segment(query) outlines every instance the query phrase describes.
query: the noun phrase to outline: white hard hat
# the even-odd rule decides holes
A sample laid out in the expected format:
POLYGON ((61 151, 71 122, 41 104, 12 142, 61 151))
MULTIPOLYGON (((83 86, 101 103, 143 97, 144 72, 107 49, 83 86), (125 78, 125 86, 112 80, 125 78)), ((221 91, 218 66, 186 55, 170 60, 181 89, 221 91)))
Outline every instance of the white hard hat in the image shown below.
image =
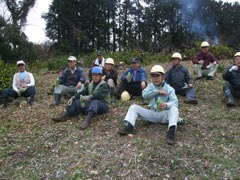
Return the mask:
POLYGON ((172 60, 173 58, 177 58, 181 60, 182 60, 182 57, 180 53, 176 52, 171 56, 172 60))
POLYGON ((131 99, 129 98, 131 98, 129 93, 127 92, 129 91, 123 91, 121 94, 121 101, 127 101, 131 99))
POLYGON ((238 53, 235 53, 234 57, 240 57, 240 52, 236 52, 238 53))
POLYGON ((76 57, 72 56, 69 56, 68 59, 70 61, 76 61, 76 57))
POLYGON ((165 72, 162 66, 160 65, 154 65, 151 69, 150 73, 161 73, 165 74, 165 72))
POLYGON ((114 60, 111 58, 107 58, 105 63, 107 64, 111 64, 114 65, 114 60))
POLYGON ((26 65, 24 61, 23 60, 19 60, 18 62, 17 60, 17 65, 26 65))
POLYGON ((207 41, 203 41, 201 44, 201 47, 209 47, 210 46, 208 42, 207 41))

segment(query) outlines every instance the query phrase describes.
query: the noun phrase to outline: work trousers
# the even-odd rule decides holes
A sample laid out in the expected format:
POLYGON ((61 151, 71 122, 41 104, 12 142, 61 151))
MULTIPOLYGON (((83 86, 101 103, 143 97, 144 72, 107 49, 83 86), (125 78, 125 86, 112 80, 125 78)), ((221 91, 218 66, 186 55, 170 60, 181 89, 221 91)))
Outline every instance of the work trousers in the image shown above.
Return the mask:
POLYGON ((178 108, 174 106, 167 110, 159 111, 159 112, 144 108, 138 105, 134 104, 132 105, 131 105, 124 119, 124 121, 126 121, 130 123, 134 126, 138 117, 142 118, 143 120, 148 121, 154 123, 159 123, 168 124, 168 127, 173 126, 177 126, 177 124, 179 117, 179 113, 178 108))

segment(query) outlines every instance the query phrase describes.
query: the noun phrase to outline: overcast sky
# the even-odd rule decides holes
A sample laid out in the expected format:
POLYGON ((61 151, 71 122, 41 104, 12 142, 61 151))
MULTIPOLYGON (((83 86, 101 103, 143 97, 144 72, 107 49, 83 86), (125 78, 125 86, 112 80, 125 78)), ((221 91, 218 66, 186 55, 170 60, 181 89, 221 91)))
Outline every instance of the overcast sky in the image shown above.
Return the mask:
MULTIPOLYGON (((25 33, 28 37, 29 41, 36 43, 42 43, 46 41, 47 39, 47 37, 45 35, 45 22, 41 17, 42 13, 44 13, 48 12, 49 5, 51 4, 52 0, 37 0, 35 5, 34 7, 30 12, 27 19, 27 24, 24 31, 25 33)), ((235 2, 238 0, 224 0, 222 1, 231 2, 235 2)))

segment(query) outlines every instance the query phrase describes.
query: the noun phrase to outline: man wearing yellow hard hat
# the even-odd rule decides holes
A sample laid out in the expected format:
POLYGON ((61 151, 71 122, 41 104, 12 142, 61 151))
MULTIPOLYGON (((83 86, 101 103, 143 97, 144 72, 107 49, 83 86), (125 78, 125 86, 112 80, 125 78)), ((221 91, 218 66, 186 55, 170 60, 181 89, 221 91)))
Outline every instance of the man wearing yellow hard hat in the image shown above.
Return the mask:
POLYGON ((214 75, 218 67, 218 61, 216 57, 208 51, 210 45, 209 44, 207 41, 203 41, 201 44, 201 48, 200 52, 197 53, 192 61, 194 65, 195 71, 197 75, 196 81, 203 78, 203 76, 207 76, 208 81, 209 80, 213 80, 214 75))
POLYGON ((115 93, 117 85, 118 73, 116 69, 115 71, 114 64, 114 60, 111 58, 107 58, 105 63, 105 67, 103 69, 103 77, 102 77, 104 81, 106 81, 108 85, 110 90, 111 95, 112 97, 114 93, 115 93))
POLYGON ((225 95, 227 98, 226 106, 235 106, 234 97, 240 99, 240 62, 240 52, 237 52, 234 56, 234 60, 233 64, 226 68, 222 76, 225 81, 223 86, 223 90, 225 95))
POLYGON ((148 109, 135 104, 131 105, 124 119, 125 127, 117 132, 121 135, 125 135, 134 133, 134 128, 137 118, 140 117, 146 121, 154 123, 159 123, 168 124, 168 130, 166 138, 166 142, 169 144, 175 144, 175 131, 177 127, 177 123, 179 118, 178 104, 178 100, 176 95, 174 89, 164 81, 164 75, 165 73, 163 67, 159 65, 154 65, 151 69, 150 73, 152 80, 143 91, 142 94, 143 98, 149 100, 148 109))
POLYGON ((193 104, 197 104, 196 93, 194 88, 193 87, 193 82, 189 72, 187 68, 181 64, 182 57, 180 53, 176 52, 172 54, 171 58, 172 62, 172 66, 166 73, 165 77, 165 81, 175 89, 176 94, 178 94, 186 97, 185 103, 193 104))

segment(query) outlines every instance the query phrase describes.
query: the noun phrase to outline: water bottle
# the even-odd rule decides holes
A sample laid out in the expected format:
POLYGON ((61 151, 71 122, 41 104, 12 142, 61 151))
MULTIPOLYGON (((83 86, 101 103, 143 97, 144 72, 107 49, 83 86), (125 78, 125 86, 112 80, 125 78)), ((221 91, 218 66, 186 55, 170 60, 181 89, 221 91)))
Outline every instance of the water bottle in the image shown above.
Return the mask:
POLYGON ((130 82, 131 82, 131 74, 132 73, 128 72, 128 76, 127 74, 129 80, 127 81, 130 82))
POLYGON ((82 96, 81 94, 80 99, 80 104, 81 108, 85 108, 86 106, 86 105, 85 101, 81 98, 82 96))
POLYGON ((60 83, 60 80, 58 76, 56 79, 56 85, 57 87, 60 83))
POLYGON ((159 106, 161 103, 161 98, 159 96, 156 103, 157 109, 158 112, 159 110, 159 106))

